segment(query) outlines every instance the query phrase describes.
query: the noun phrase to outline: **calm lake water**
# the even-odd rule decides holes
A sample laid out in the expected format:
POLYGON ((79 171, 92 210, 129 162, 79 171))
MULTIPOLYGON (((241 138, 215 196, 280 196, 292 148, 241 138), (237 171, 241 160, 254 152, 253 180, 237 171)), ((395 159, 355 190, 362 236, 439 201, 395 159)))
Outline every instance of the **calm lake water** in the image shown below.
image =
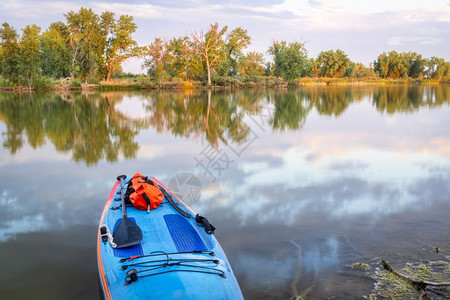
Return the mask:
POLYGON ((190 91, 170 92, 126 92, 51 94, 0 94, 0 255, 2 259, 0 277, 0 299, 99 299, 96 258, 96 237, 99 218, 109 192, 117 175, 139 172, 154 176, 168 184, 177 174, 193 174, 201 183, 201 195, 179 191, 192 208, 208 218, 217 227, 216 235, 228 256, 246 299, 288 299, 300 294, 309 299, 360 299, 372 291, 375 282, 371 277, 381 258, 389 260, 395 267, 402 268, 406 263, 427 260, 450 261, 450 85, 437 86, 418 86, 310 87, 291 90, 190 91), (372 267, 367 273, 349 267, 356 262, 368 263, 372 267))

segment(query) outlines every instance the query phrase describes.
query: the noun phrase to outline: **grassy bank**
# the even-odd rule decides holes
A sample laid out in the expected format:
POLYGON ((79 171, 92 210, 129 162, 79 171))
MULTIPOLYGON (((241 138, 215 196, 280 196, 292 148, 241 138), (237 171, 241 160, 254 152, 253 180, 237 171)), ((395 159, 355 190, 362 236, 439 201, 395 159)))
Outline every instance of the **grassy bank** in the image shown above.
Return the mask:
POLYGON ((428 79, 400 79, 380 78, 376 77, 364 78, 351 78, 347 77, 345 78, 301 78, 296 81, 297 84, 302 86, 305 85, 359 85, 382 84, 392 85, 399 84, 433 84, 446 83, 443 81, 428 79))
MULTIPOLYGON (((121 90, 167 89, 172 90, 199 89, 206 88, 205 82, 197 81, 189 81, 175 78, 169 81, 164 81, 158 82, 145 75, 137 75, 133 77, 121 78, 113 78, 109 81, 91 82, 83 83, 78 80, 62 83, 56 80, 45 80, 42 84, 30 87, 26 86, 18 86, 10 85, 8 81, 0 79, 0 91, 27 92, 37 90, 55 90, 59 91, 84 90, 100 90, 102 91, 121 90)), ((365 85, 380 84, 384 85, 407 84, 450 84, 450 80, 442 80, 442 81, 427 79, 384 79, 375 77, 367 78, 311 78, 309 77, 301 78, 289 83, 281 79, 270 76, 245 77, 241 76, 230 77, 224 76, 213 76, 212 81, 212 88, 251 88, 256 87, 279 88, 284 88, 290 86, 333 85, 365 85)))

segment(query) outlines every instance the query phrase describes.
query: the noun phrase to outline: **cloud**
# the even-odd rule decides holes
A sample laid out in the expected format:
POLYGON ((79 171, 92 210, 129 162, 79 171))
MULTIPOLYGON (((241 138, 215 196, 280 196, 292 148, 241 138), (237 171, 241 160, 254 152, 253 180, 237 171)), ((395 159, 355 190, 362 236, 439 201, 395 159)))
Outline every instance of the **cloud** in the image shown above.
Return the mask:
POLYGON ((321 7, 322 5, 321 1, 319 0, 308 0, 307 3, 312 7, 321 7))
POLYGON ((423 37, 403 36, 394 36, 389 39, 388 44, 388 45, 397 46, 409 45, 413 44, 428 45, 435 45, 439 44, 443 42, 443 39, 439 38, 427 37, 423 37))
POLYGON ((16 219, 7 221, 0 224, 0 243, 12 238, 17 234, 22 233, 41 231, 48 229, 48 225, 44 218, 43 214, 38 214, 34 216, 25 216, 21 218, 16 219))
POLYGON ((128 14, 141 19, 167 19, 187 20, 186 15, 191 23, 193 18, 200 20, 205 20, 205 12, 208 12, 208 19, 212 17, 219 18, 245 15, 256 18, 272 18, 282 23, 294 17, 301 22, 301 28, 317 29, 336 28, 365 28, 376 25, 372 17, 377 17, 379 26, 401 22, 422 22, 429 20, 445 22, 449 20, 447 6, 440 9, 431 5, 424 6, 420 4, 417 8, 403 9, 386 4, 382 5, 360 5, 353 1, 345 1, 336 6, 336 2, 315 0, 301 1, 266 1, 255 3, 248 1, 189 1, 180 2, 176 1, 138 1, 134 2, 124 1, 109 2, 105 1, 76 2, 68 1, 30 1, 20 0, 1 2, 0 7, 2 14, 20 18, 28 18, 32 16, 43 17, 56 14, 62 14, 70 10, 76 10, 81 6, 91 7, 96 12, 108 10, 121 14, 128 14))
POLYGON ((4 1, 0 2, 0 17, 6 21, 10 21, 7 19, 18 19, 29 20, 29 22, 35 22, 36 19, 44 19, 58 15, 62 18, 63 14, 71 10, 78 10, 81 5, 75 2, 55 1, 33 1, 31 2, 19 0, 20 1, 4 1))
MULTIPOLYGON (((222 178, 223 184, 216 188, 208 188, 209 194, 195 204, 195 209, 212 215, 216 211, 231 210, 237 223, 245 225, 255 222, 266 224, 281 222, 292 227, 309 214, 314 213, 322 215, 326 220, 339 219, 345 217, 371 216, 367 220, 375 223, 387 216, 417 208, 432 206, 442 200, 440 196, 449 188, 448 179, 450 165, 443 160, 436 159, 432 156, 406 155, 391 153, 373 153, 369 151, 358 154, 359 151, 318 163, 307 162, 304 158, 306 154, 298 151, 291 153, 287 150, 284 164, 277 167, 234 170, 233 176, 239 183, 228 182, 228 178, 222 178), (429 199, 424 204, 423 199, 429 199)), ((264 162, 270 162, 270 157, 265 157, 264 162)))
MULTIPOLYGON (((425 57, 437 56, 449 59, 449 52, 445 50, 450 47, 447 37, 449 35, 450 9, 448 2, 436 1, 411 2, 404 0, 394 1, 382 0, 374 2, 345 0, 339 2, 328 0, 312 0, 242 1, 234 0, 218 1, 196 0, 176 1, 116 0, 111 2, 105 1, 54 1, 6 0, 0 2, 0 19, 9 23, 16 28, 21 28, 30 23, 38 24, 44 30, 53 21, 64 21, 64 14, 71 10, 77 11, 81 6, 90 7, 97 13, 109 10, 117 14, 127 14, 133 16, 138 26, 135 37, 139 44, 148 45, 156 36, 173 37, 189 35, 192 31, 208 27, 209 23, 218 22, 221 26, 227 25, 231 28, 239 26, 247 29, 252 39, 251 51, 266 52, 272 40, 303 40, 308 42, 307 46, 313 56, 326 49, 343 49, 351 60, 366 63, 374 60, 378 54, 395 49, 401 51, 414 51, 420 53, 425 57)), ((139 61, 135 60, 124 66, 125 71, 142 72, 139 61)))
POLYGON ((162 19, 170 17, 171 14, 169 13, 171 9, 166 8, 149 4, 135 4, 131 5, 126 3, 114 3, 101 2, 97 3, 93 3, 92 6, 95 11, 100 12, 108 10, 120 15, 126 14, 135 17, 133 18, 152 19, 162 19))

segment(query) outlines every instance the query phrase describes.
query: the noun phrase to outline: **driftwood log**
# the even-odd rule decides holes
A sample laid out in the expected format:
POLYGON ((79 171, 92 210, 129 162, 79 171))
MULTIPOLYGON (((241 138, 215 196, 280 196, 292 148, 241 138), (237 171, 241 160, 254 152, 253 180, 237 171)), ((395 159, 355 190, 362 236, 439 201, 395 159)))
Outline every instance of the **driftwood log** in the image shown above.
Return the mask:
POLYGON ((445 287, 450 287, 450 282, 435 282, 415 279, 401 273, 392 268, 392 267, 388 262, 383 259, 382 259, 381 263, 383 267, 385 270, 406 281, 413 285, 419 292, 419 299, 422 299, 423 295, 424 297, 427 289, 435 293, 444 296, 448 296, 445 294, 443 294, 435 289, 429 288, 432 287, 442 288, 445 287))

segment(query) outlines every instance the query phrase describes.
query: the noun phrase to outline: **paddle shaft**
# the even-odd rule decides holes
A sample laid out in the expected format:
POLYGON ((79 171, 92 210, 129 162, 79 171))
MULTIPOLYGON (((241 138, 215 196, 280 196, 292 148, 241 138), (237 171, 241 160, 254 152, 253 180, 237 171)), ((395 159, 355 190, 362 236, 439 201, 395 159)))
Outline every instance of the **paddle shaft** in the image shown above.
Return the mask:
POLYGON ((117 226, 113 234, 113 239, 116 244, 116 248, 123 248, 135 245, 141 242, 143 237, 142 232, 138 225, 127 217, 126 207, 124 193, 124 184, 123 182, 126 177, 125 174, 117 177, 121 184, 121 188, 120 193, 121 193, 122 209, 122 218, 120 222, 117 226))
POLYGON ((121 187, 120 190, 121 194, 122 212, 123 218, 126 218, 127 216, 125 200, 124 193, 124 187, 123 176, 120 176, 120 183, 121 187))

